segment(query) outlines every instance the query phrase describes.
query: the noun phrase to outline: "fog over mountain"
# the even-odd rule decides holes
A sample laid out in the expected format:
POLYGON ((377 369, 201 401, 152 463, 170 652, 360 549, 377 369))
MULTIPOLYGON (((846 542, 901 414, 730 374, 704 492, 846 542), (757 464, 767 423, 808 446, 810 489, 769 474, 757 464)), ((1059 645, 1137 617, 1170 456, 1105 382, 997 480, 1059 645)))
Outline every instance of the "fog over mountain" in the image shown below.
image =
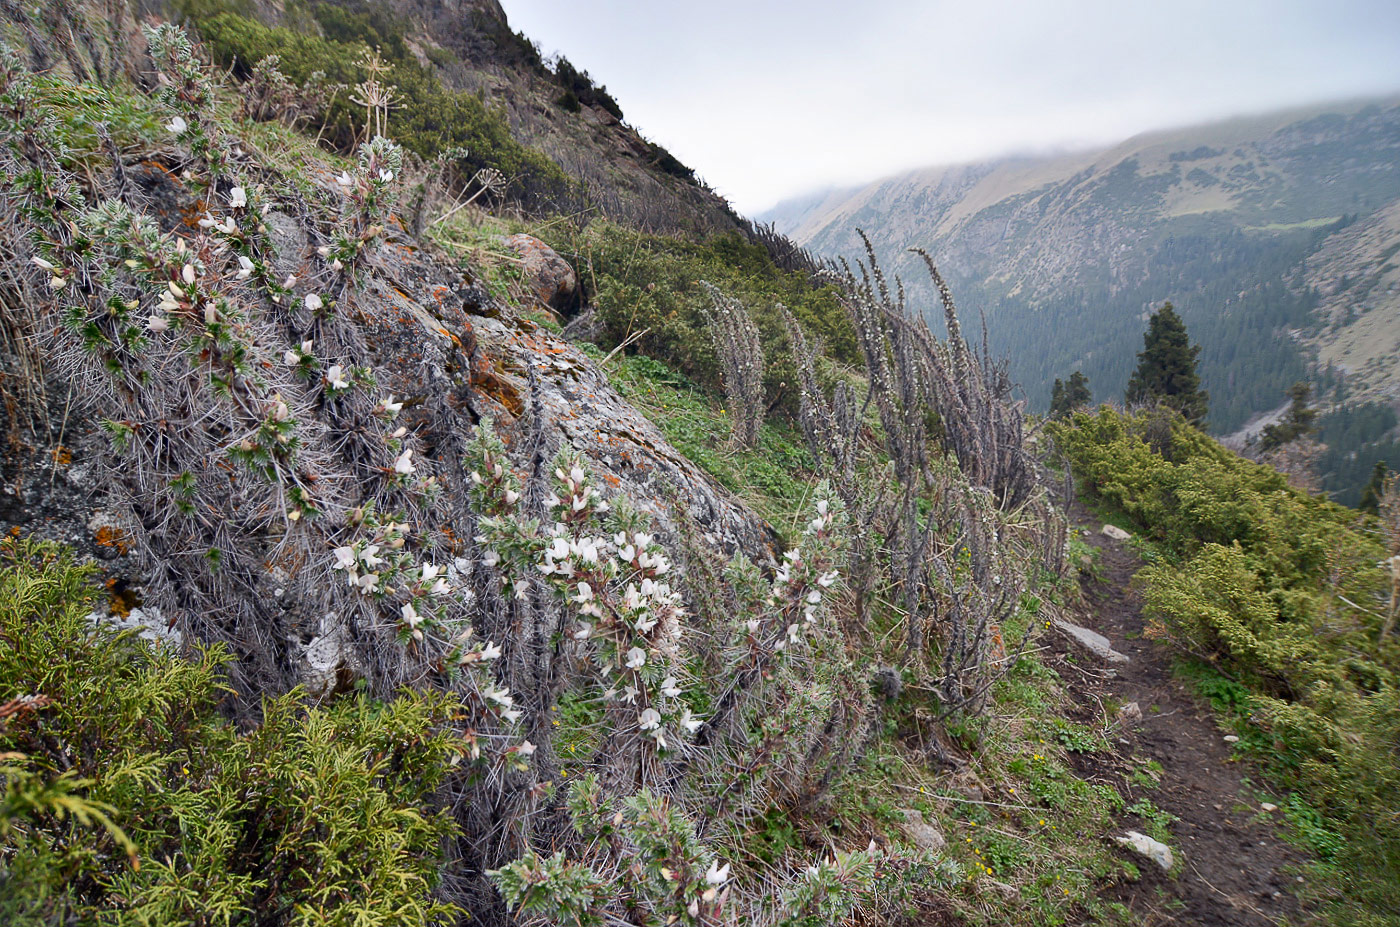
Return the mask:
MULTIPOLYGON (((992 350, 1004 356, 1035 407, 1044 409, 1052 381, 1082 369, 1098 399, 1121 399, 1148 312, 1170 299, 1203 349, 1202 375, 1212 397, 1209 425, 1224 434, 1284 402, 1284 390, 1297 379, 1314 381, 1326 402, 1393 404, 1400 392, 1395 362, 1400 353, 1400 294, 1394 257, 1400 249, 1400 99, 1393 97, 1303 108, 1135 137, 1115 146, 1055 156, 1005 158, 908 172, 866 185, 789 200, 761 217, 815 252, 831 257, 860 253, 858 229, 867 232, 886 266, 911 271, 910 246, 925 247, 938 260, 965 309, 985 311, 992 350)), ((1365 442, 1378 442, 1363 457, 1395 452, 1386 438, 1396 422, 1391 413, 1381 415, 1365 442)), ((906 273, 912 298, 929 307, 933 297, 920 273, 906 273)))
POLYGON ((562 51, 625 101, 630 122, 692 166, 743 212, 763 211, 784 198, 829 186, 847 186, 920 166, 1110 144, 1141 132, 1309 103, 1400 91, 1400 5, 1369 0, 1212 3, 1135 4, 1096 0, 1043 4, 998 0, 976 4, 882 0, 856 6, 824 0, 803 5, 723 0, 683 13, 672 5, 617 0, 580 4, 551 0, 505 0, 511 22, 548 52, 562 51))

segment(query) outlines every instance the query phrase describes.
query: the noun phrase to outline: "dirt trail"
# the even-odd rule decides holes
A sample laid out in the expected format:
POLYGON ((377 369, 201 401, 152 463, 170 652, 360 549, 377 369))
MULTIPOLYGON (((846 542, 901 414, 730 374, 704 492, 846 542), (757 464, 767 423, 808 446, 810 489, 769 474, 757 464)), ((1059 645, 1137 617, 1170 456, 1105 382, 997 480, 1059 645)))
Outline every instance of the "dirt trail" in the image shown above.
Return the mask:
MULTIPOLYGON (((1075 687, 1082 706, 1100 716, 1102 704, 1137 702, 1143 718, 1114 734, 1121 756, 1155 759, 1164 769, 1159 787, 1150 791, 1130 786, 1131 800, 1144 796, 1181 820, 1171 826, 1181 871, 1176 877, 1165 875, 1154 863, 1139 859, 1142 880, 1118 886, 1114 897, 1132 910, 1143 925, 1222 925, 1260 927, 1299 920, 1300 907, 1290 888, 1297 888, 1296 867, 1304 860, 1298 851, 1282 842, 1242 779, 1251 772, 1246 764, 1230 761, 1232 750, 1207 705, 1200 704, 1172 674, 1172 653, 1166 645, 1144 638, 1140 603, 1129 582, 1142 563, 1126 544, 1103 536, 1094 524, 1089 542, 1100 549, 1101 581, 1085 581, 1089 610, 1081 622, 1109 638, 1114 648, 1131 659, 1110 669, 1077 650, 1074 665, 1082 668, 1085 685, 1075 687)), ((1080 770, 1109 778, 1113 770, 1080 770)))

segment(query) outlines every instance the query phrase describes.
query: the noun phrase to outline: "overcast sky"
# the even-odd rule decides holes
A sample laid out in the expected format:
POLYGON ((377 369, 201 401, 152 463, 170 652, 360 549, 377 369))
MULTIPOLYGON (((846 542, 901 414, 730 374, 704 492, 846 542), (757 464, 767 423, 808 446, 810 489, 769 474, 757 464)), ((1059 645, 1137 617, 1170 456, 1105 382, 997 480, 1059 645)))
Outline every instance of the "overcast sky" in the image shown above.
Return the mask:
POLYGON ((965 0, 958 2, 899 0, 780 2, 773 0, 502 0, 512 26, 538 42, 545 53, 561 52, 616 96, 630 124, 670 150, 746 214, 754 214, 787 197, 830 186, 867 181, 902 169, 970 160, 996 154, 1060 149, 1121 140, 1139 132, 1303 103, 1400 91, 1400 0, 965 0))

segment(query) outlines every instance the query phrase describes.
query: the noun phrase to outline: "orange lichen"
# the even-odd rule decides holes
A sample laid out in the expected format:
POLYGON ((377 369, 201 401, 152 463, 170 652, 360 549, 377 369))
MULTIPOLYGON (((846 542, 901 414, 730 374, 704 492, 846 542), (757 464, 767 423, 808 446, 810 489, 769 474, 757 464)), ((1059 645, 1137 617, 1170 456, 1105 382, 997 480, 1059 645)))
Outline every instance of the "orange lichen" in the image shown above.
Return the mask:
POLYGON ((120 555, 125 555, 129 549, 124 532, 119 527, 104 525, 97 529, 94 535, 94 541, 98 546, 116 550, 120 555))
POLYGON ((121 579, 113 578, 105 582, 109 609, 112 614, 123 620, 127 619, 133 609, 141 606, 141 597, 121 579))

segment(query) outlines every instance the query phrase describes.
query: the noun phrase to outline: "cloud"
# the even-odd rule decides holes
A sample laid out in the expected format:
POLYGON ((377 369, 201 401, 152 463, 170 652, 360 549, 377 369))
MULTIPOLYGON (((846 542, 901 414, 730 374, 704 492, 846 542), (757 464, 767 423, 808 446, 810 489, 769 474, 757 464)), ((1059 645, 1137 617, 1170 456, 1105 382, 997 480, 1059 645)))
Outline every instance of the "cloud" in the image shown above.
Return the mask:
POLYGON ((1332 2, 1180 0, 1170 4, 1098 0, 960 3, 875 0, 862 6, 818 0, 809 4, 724 0, 694 5, 606 0, 584 4, 562 0, 505 0, 511 24, 550 51, 561 51, 616 95, 631 124, 678 156, 745 212, 757 212, 788 196, 827 185, 855 183, 908 168, 1017 152, 1113 142, 1138 132, 1298 104, 1400 91, 1400 3, 1353 0, 1332 2))

